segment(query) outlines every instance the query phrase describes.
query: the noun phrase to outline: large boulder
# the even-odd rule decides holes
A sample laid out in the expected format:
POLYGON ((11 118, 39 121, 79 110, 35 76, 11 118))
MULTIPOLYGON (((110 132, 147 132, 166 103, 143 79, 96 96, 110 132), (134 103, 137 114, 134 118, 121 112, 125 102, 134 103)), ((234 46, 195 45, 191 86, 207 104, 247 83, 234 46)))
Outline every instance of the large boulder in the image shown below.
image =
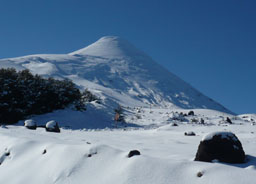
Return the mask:
POLYGON ((59 133, 60 131, 59 127, 57 122, 53 120, 52 120, 48 122, 47 121, 46 127, 46 131, 50 132, 54 132, 59 133))
POLYGON ((198 148, 196 155, 195 161, 200 161, 211 162, 214 160, 218 160, 219 162, 234 163, 244 163, 245 161, 245 153, 242 147, 242 145, 238 138, 237 139, 236 135, 230 132, 213 132, 203 137, 198 148))
POLYGON ((34 130, 38 127, 37 126, 36 121, 35 121, 31 119, 27 120, 25 120, 24 125, 26 128, 34 130))
POLYGON ((190 116, 194 116, 194 114, 195 116, 194 111, 189 111, 188 114, 190 116))

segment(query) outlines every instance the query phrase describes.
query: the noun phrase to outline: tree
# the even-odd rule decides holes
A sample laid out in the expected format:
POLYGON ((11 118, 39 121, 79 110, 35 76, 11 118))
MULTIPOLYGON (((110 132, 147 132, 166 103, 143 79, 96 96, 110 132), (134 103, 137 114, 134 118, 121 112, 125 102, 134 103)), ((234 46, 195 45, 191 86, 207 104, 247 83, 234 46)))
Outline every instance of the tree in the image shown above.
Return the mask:
POLYGON ((97 98, 88 91, 81 93, 80 91, 71 80, 66 79, 62 80, 57 80, 53 78, 45 79, 38 75, 31 74, 29 70, 25 70, 17 72, 15 69, 9 68, 7 69, 0 69, 0 123, 10 124, 14 123, 31 115, 36 114, 42 114, 46 113, 51 112, 58 109, 63 109, 69 106, 74 106, 78 110, 86 110, 85 105, 86 100, 90 101, 97 98))

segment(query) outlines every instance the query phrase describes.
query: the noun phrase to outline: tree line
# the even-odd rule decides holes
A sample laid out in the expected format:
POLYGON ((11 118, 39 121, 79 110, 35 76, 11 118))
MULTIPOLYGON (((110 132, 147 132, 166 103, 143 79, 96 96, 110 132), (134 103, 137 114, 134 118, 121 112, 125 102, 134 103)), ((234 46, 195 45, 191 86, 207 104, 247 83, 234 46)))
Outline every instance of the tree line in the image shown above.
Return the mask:
POLYGON ((53 78, 44 78, 38 75, 34 75, 28 70, 17 71, 11 67, 7 69, 0 69, 0 123, 5 124, 12 124, 27 117, 31 115, 48 113, 58 109, 63 109, 69 106, 73 107, 77 110, 86 110, 85 103, 90 101, 97 100, 97 97, 93 95, 90 91, 86 90, 81 92, 71 80, 66 79, 62 80, 58 80, 53 78))

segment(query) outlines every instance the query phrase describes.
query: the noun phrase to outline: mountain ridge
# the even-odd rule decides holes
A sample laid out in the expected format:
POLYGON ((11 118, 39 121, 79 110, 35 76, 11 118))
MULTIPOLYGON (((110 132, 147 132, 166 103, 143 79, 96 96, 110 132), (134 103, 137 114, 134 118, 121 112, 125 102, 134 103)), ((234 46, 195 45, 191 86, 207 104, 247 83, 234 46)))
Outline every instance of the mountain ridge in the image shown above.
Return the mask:
POLYGON ((116 103, 126 106, 149 106, 153 105, 168 108, 181 108, 185 109, 202 108, 206 108, 231 113, 233 113, 220 104, 207 97, 187 83, 157 63, 151 58, 124 39, 114 36, 108 36, 100 39, 94 43, 86 47, 67 54, 44 54, 25 56, 16 58, 0 59, 0 67, 4 68, 9 67, 13 67, 19 70, 24 69, 29 69, 32 73, 42 75, 46 77, 68 78, 74 81, 82 89, 87 87, 103 99, 110 99, 116 103))

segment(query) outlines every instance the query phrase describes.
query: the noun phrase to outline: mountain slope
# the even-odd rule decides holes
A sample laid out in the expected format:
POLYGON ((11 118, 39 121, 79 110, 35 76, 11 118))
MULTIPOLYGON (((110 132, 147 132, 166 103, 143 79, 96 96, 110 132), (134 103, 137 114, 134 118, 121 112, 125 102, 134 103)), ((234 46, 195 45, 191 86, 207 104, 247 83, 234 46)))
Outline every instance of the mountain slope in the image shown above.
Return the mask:
POLYGON ((0 60, 0 67, 13 67, 19 70, 27 68, 33 72, 48 77, 69 78, 82 88, 87 88, 96 94, 105 102, 109 101, 120 104, 124 106, 147 106, 151 105, 172 108, 182 108, 186 109, 199 108, 206 108, 231 113, 226 108, 207 97, 179 78, 155 62, 148 56, 134 47, 132 44, 118 37, 108 36, 110 37, 104 37, 87 47, 68 54, 50 55, 34 55, 0 60))

